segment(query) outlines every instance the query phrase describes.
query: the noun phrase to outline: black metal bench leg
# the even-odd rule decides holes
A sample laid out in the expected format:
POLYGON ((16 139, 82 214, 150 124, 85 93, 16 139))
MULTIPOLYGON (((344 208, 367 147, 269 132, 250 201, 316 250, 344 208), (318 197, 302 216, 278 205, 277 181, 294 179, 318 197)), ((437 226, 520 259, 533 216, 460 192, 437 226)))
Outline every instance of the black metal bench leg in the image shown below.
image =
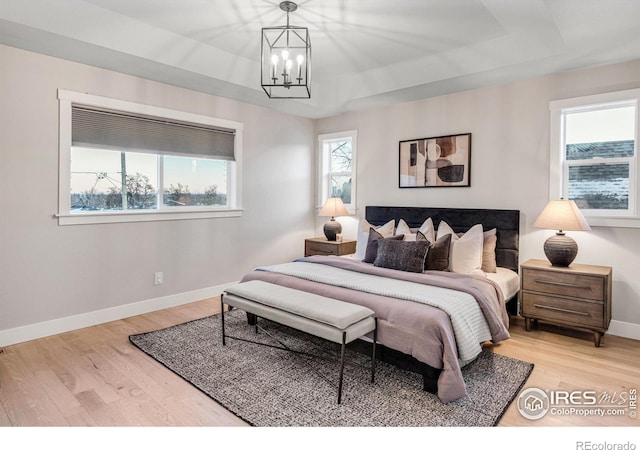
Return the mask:
POLYGON ((343 380, 343 376, 345 361, 346 334, 347 333, 343 332, 342 339, 341 356, 340 369, 339 380, 338 395, 338 399, 337 403, 340 404, 341 400, 343 380))
POLYGON ((223 346, 226 345, 225 336, 225 330, 224 311, 224 293, 222 293, 220 297, 221 301, 221 312, 222 332, 222 342, 223 346))
POLYGON ((375 323, 375 327, 373 331, 373 336, 372 357, 371 379, 371 383, 375 383, 375 376, 376 358, 376 354, 377 332, 377 318, 374 318, 375 323))

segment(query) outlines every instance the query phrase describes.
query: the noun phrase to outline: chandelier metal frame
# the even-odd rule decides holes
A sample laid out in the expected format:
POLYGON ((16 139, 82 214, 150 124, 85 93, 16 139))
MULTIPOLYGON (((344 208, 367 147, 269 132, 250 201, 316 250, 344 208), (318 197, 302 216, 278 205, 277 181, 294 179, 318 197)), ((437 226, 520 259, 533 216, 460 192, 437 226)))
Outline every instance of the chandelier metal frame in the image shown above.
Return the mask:
POLYGON ((287 22, 285 26, 269 27, 262 28, 261 55, 261 86, 269 98, 282 98, 286 99, 299 98, 310 98, 311 68, 311 46, 308 28, 304 27, 291 26, 289 22, 289 13, 297 10, 297 4, 291 1, 284 1, 279 4, 280 9, 287 13, 287 22))

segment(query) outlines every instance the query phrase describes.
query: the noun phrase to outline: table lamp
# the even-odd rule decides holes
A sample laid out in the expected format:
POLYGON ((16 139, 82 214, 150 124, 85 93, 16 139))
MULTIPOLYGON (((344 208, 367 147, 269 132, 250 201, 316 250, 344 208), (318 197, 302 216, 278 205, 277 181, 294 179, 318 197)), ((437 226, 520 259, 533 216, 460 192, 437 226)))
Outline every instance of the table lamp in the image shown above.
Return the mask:
POLYGON ((565 235, 564 230, 573 231, 587 231, 591 229, 575 202, 571 200, 559 199, 561 200, 551 200, 542 211, 532 226, 537 228, 557 230, 556 235, 549 237, 544 244, 544 251, 546 256, 553 266, 568 267, 573 261, 577 255, 578 249, 577 243, 571 238, 565 235))
POLYGON ((324 225, 324 233, 328 241, 336 241, 336 234, 341 233, 342 231, 342 227, 340 223, 335 220, 335 216, 345 216, 349 214, 340 197, 329 197, 319 212, 319 216, 330 217, 332 218, 324 225))

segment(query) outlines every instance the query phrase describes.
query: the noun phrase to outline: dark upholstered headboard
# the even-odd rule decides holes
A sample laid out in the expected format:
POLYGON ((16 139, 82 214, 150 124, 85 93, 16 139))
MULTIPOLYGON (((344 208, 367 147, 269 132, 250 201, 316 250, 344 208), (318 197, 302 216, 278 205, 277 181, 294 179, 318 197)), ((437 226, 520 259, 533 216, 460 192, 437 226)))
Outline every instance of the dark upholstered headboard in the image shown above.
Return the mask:
POLYGON ((447 208, 411 207, 367 206, 365 210, 365 218, 371 225, 380 226, 392 219, 398 224, 399 219, 404 219, 408 226, 414 228, 420 227, 427 218, 431 217, 435 227, 437 228, 441 220, 447 222, 455 232, 464 232, 476 224, 482 224, 485 231, 496 227, 497 232, 496 255, 496 262, 498 266, 507 268, 518 272, 519 266, 519 236, 520 210, 447 208))

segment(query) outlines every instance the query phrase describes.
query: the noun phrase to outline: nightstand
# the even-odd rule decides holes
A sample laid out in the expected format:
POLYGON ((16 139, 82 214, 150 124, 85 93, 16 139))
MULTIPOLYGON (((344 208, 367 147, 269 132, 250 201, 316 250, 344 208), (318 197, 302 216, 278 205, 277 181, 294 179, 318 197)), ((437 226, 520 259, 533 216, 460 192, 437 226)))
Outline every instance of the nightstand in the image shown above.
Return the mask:
POLYGON ((522 307, 521 314, 525 319, 525 330, 530 331, 532 321, 543 321, 571 328, 585 329, 593 332, 594 344, 599 348, 602 335, 607 331, 611 318, 612 282, 612 267, 577 264, 572 264, 568 267, 557 267, 544 260, 529 260, 521 265, 521 295, 522 307))
POLYGON ((329 241, 325 238, 310 238, 305 240, 305 256, 320 255, 330 255, 341 256, 355 253, 356 249, 356 240, 329 241))

